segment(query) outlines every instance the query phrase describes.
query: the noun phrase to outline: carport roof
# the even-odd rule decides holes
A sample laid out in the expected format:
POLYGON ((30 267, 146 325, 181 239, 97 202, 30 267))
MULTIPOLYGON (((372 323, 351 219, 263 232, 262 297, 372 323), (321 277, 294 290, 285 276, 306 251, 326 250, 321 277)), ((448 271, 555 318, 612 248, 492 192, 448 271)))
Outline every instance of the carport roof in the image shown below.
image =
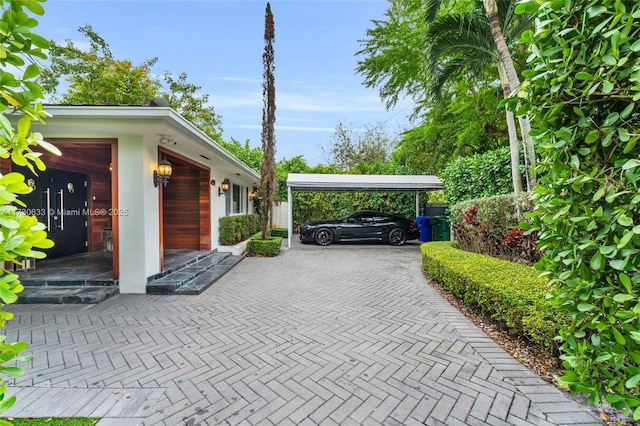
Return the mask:
POLYGON ((430 175, 371 175, 349 174, 311 174, 289 173, 286 185, 293 191, 302 192, 410 192, 431 191, 444 189, 443 183, 438 177, 430 175))

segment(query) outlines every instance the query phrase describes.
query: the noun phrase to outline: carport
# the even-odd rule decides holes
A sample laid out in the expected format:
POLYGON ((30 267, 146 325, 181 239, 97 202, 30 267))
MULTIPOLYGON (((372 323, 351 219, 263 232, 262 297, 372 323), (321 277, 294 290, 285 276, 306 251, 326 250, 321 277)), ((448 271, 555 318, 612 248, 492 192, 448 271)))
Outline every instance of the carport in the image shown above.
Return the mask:
POLYGON ((370 175, 348 174, 310 174, 290 173, 287 178, 288 198, 288 245, 290 249, 293 231, 293 212, 292 195, 293 191, 302 192, 376 192, 415 193, 416 207, 416 216, 419 216, 419 193, 444 189, 443 183, 438 177, 430 175, 370 175))

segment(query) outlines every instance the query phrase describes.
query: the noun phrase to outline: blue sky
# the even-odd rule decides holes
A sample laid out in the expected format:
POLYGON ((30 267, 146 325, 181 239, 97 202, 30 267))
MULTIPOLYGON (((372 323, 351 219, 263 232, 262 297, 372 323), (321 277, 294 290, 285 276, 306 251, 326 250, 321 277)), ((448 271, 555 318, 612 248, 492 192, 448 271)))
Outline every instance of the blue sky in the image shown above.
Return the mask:
MULTIPOLYGON (((86 46, 86 41, 76 30, 87 23, 108 43, 114 56, 120 59, 129 59, 138 64, 153 57, 159 57, 153 72, 160 74, 168 71, 176 75, 183 71, 187 73, 189 82, 202 87, 200 94, 208 94, 216 112, 221 115, 225 139, 249 140, 252 147, 260 147, 262 100, 262 65, 265 1, 248 0, 150 1, 50 0, 44 3, 45 15, 39 18, 38 34, 58 42, 70 39, 79 46, 86 46)), ((355 73, 357 58, 353 55, 361 48, 357 40, 365 38, 372 19, 382 19, 388 4, 385 0, 349 0, 341 1, 271 0, 275 23, 276 139, 277 160, 302 155, 310 165, 326 164, 321 147, 328 148, 338 122, 358 130, 365 125, 383 122, 389 135, 393 137, 408 126, 406 118, 412 110, 406 103, 390 111, 386 110, 375 89, 367 89, 362 85, 363 77, 355 73)))

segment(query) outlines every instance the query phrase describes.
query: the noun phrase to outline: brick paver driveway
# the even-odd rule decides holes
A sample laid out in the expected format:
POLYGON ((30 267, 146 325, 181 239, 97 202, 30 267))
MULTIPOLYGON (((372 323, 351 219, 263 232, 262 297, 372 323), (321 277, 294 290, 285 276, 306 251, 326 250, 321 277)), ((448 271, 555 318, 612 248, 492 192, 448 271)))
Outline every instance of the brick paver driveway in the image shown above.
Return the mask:
POLYGON ((9 341, 27 341, 34 356, 25 376, 9 382, 19 401, 7 414, 17 416, 102 416, 101 425, 293 424, 478 425, 601 424, 596 418, 513 360, 426 284, 420 268, 419 244, 415 243, 400 247, 365 245, 304 246, 297 243, 276 258, 247 258, 200 296, 119 295, 98 305, 18 305, 10 308, 17 314, 7 329, 9 341))

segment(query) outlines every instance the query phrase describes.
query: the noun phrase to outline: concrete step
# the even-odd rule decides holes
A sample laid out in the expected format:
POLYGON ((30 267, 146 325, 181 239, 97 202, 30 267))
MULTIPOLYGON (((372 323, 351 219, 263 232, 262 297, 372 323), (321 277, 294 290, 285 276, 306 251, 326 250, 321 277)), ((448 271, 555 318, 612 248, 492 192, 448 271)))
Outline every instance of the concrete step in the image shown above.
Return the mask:
MULTIPOLYGON (((29 278, 20 279, 22 285, 26 287, 52 286, 59 287, 81 287, 85 286, 92 287, 100 287, 107 286, 118 287, 118 281, 111 278, 106 278, 102 279, 98 277, 76 279, 72 278, 67 279, 58 277, 51 278, 41 277, 29 278)), ((112 276, 112 273, 107 274, 112 276)), ((17 273, 21 276, 19 272, 17 273)))
POLYGON ((212 252, 212 253, 194 262, 175 269, 169 273, 150 280, 147 285, 147 294, 200 294, 238 263, 245 256, 233 256, 228 253, 224 253, 212 252))
POLYGON ((56 304, 94 304, 99 303, 119 293, 119 288, 116 286, 91 286, 87 285, 77 286, 72 286, 66 285, 64 286, 37 286, 25 287, 23 291, 18 294, 18 299, 17 304, 41 304, 45 303, 56 304))

